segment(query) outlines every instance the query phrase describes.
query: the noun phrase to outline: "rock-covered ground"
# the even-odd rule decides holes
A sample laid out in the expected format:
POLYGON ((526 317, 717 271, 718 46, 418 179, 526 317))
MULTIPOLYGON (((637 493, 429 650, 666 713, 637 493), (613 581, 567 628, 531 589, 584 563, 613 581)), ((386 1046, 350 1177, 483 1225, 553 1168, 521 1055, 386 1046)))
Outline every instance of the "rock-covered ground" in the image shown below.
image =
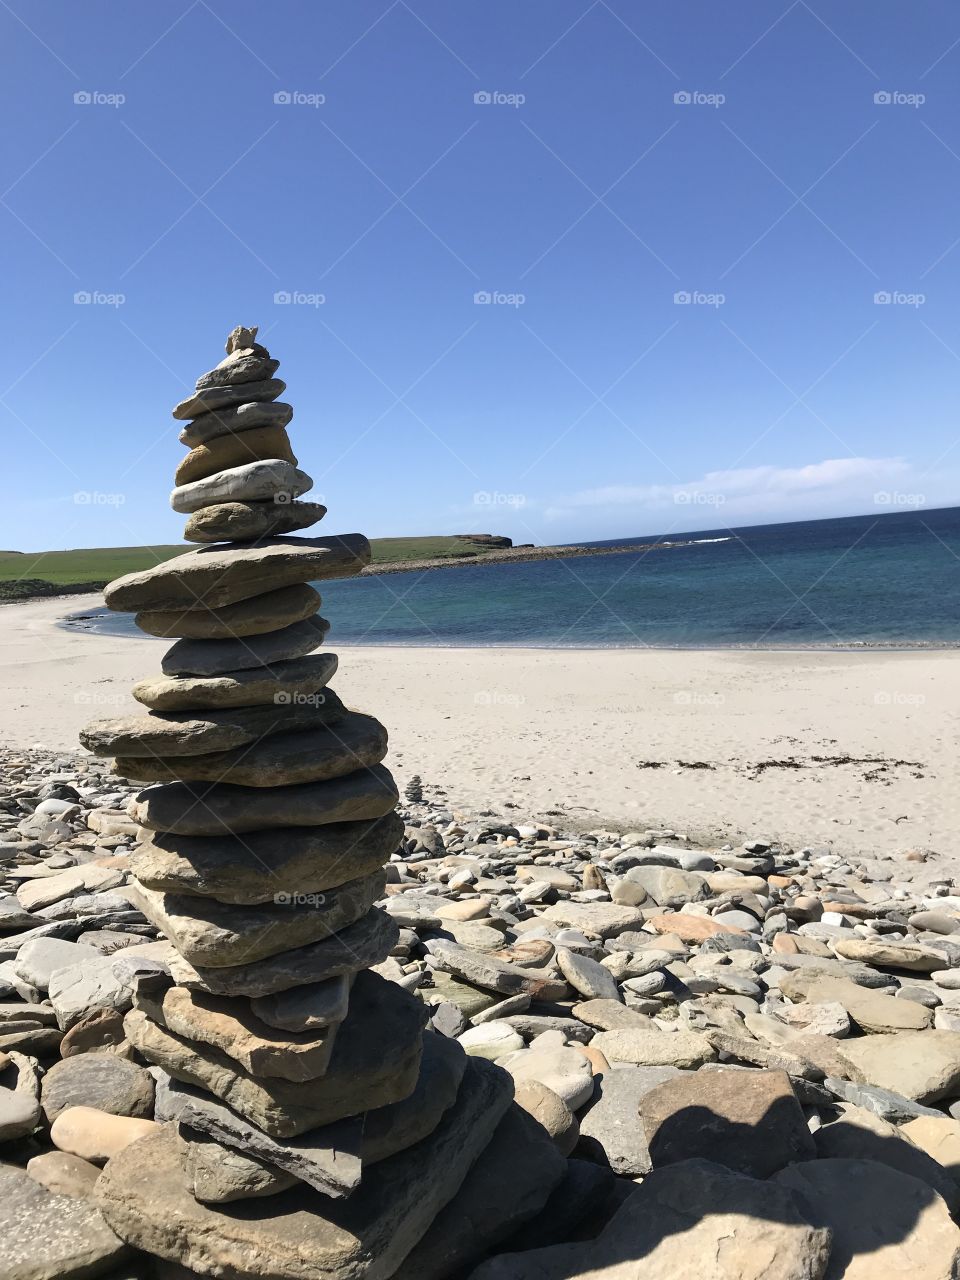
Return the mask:
MULTIPOLYGON (((389 866, 385 908, 401 927, 399 945, 378 971, 426 1001, 434 1029, 511 1074, 520 1106, 546 1129, 568 1163, 545 1208, 524 1211, 502 1170, 520 1169, 532 1148, 518 1132, 515 1151, 495 1151, 471 1173, 451 1214, 396 1273, 403 1280, 474 1276, 476 1280, 675 1280, 831 1280, 910 1275, 913 1280, 945 1280, 960 1274, 960 1126, 960 900, 931 853, 849 862, 825 848, 783 849, 758 836, 737 848, 695 848, 677 831, 571 833, 411 798, 404 807, 405 839, 389 866), (486 1260, 475 1252, 479 1234, 498 1251, 486 1260)), ((0 1266, 4 1280, 92 1276, 172 1280, 190 1273, 122 1247, 96 1209, 97 1182, 106 1160, 165 1121, 166 1076, 140 1059, 123 1028, 140 978, 163 967, 169 948, 127 897, 129 859, 138 831, 125 809, 135 791, 93 757, 7 750, 0 753, 0 1266)), ((228 1169, 221 1160, 191 1173, 212 1199, 254 1195, 296 1175, 239 1155, 228 1169)))

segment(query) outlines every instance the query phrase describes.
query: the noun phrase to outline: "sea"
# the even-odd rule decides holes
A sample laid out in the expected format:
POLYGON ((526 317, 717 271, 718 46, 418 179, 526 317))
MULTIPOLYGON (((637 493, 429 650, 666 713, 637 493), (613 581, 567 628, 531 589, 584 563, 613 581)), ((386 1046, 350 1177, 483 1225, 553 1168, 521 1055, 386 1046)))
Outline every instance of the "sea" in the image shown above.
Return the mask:
MULTIPOLYGON (((650 534, 588 545, 624 548, 613 552, 539 561, 421 569, 319 584, 333 645, 574 648, 776 649, 939 648, 960 646, 960 506, 664 535, 650 534)), ((130 616, 97 611, 74 615, 64 625, 114 634, 137 634, 130 616)))

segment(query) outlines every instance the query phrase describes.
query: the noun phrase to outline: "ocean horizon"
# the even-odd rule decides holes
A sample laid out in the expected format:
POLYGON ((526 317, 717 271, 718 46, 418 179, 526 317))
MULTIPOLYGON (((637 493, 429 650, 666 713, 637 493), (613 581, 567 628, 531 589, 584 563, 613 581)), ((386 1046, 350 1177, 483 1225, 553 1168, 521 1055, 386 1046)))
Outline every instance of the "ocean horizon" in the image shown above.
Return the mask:
MULTIPOLYGON (((952 648, 960 645, 960 617, 955 598, 960 579, 960 506, 625 538, 578 544, 597 547, 599 554, 525 562, 458 565, 318 583, 334 646, 369 645, 458 647, 740 649, 952 648)), ((71 614, 64 625, 105 634, 137 635, 132 617, 102 610, 71 614)))

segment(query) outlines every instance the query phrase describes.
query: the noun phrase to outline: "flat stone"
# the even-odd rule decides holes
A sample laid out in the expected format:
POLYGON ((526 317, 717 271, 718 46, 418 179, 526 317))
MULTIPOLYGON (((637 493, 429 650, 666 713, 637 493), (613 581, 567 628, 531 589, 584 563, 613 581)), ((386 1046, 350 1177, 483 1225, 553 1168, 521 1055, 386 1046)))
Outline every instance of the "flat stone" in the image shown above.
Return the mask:
POLYGON ((275 707, 315 702, 337 670, 338 659, 334 653, 324 653, 275 664, 269 671, 251 670, 235 672, 227 676, 154 678, 139 682, 131 690, 133 697, 153 710, 174 712, 211 710, 215 711, 232 708, 248 709, 255 706, 275 707))
MULTIPOLYGON (((818 1157, 876 1161, 925 1182, 943 1198, 951 1212, 955 1212, 960 1202, 960 1189, 942 1165, 912 1140, 908 1125, 898 1126, 863 1108, 850 1105, 843 1108, 837 1120, 821 1126, 813 1135, 818 1157)), ((909 1124, 938 1123, 920 1116, 909 1124)))
POLYGON ((663 1082, 642 1096, 639 1113, 654 1168, 688 1159, 705 1159, 753 1177, 765 1178, 794 1161, 814 1158, 816 1151, 803 1114, 787 1075, 780 1071, 761 1070, 747 1071, 720 1068, 710 1071, 688 1073, 663 1082))
POLYGON ((744 931, 733 924, 724 923, 711 917, 678 912, 650 917, 646 922, 660 934, 672 934, 685 943, 699 943, 720 934, 742 935, 744 931))
POLYGON ((135 616, 135 625, 147 634, 165 638, 183 638, 201 640, 221 640, 263 635, 312 617, 320 607, 321 595, 306 582, 285 587, 220 608, 200 612, 195 610, 167 611, 142 611, 135 616))
POLYGON ((222 967, 195 967, 174 952, 169 967, 175 981, 186 988, 219 995, 258 997, 275 995, 292 987, 312 985, 380 963, 391 953, 399 936, 399 929, 384 912, 374 909, 348 928, 321 941, 277 954, 255 963, 222 967))
POLYGON ((243 837, 194 837, 152 832, 132 853, 129 866, 140 883, 148 888, 188 896, 212 897, 221 902, 247 905, 317 893, 375 872, 396 851, 403 834, 403 820, 393 813, 369 822, 342 823, 313 828, 284 828, 247 834, 243 837))
MULTIPOLYGON (((434 969, 430 974, 433 987, 424 990, 424 998, 435 1004, 442 1002, 449 1002, 459 1009, 464 1018, 473 1022, 502 1003, 494 993, 478 988, 443 971, 434 969)), ((521 997, 529 1001, 529 995, 521 997)))
POLYGON ((0 1086, 0 1145, 18 1140, 32 1133, 41 1120, 41 1107, 32 1093, 0 1086))
POLYGON ((311 539, 275 538, 261 541, 255 546, 203 547, 175 557, 148 570, 132 573, 111 582, 105 589, 105 601, 110 609, 129 612, 218 608, 289 585, 333 577, 348 577, 359 572, 370 560, 369 542, 360 534, 311 539))
POLYGON ((53 937, 41 937, 25 942, 20 946, 13 964, 16 974, 39 991, 46 992, 52 975, 56 971, 78 963, 83 960, 100 958, 95 949, 80 944, 53 937))
POLYGON ((140 792, 130 806, 131 814, 146 829, 194 836, 222 836, 226 831, 236 835, 279 827, 310 827, 381 817, 395 809, 399 797, 395 782, 387 769, 377 765, 324 781, 256 789, 226 784, 195 785, 174 783, 152 787, 140 792))
POLYGON ((899 1123, 921 1116, 942 1118, 942 1112, 922 1105, 897 1093, 868 1084, 852 1082, 841 1078, 826 1077, 822 1084, 834 1097, 869 1110, 884 1119, 899 1123))
POLYGON ((215 387, 201 390, 178 404, 172 412, 175 419, 184 421, 237 406, 252 401, 274 401, 285 389, 285 384, 282 380, 270 378, 228 386, 215 387))
POLYGON ((252 462, 267 460, 285 461, 296 467, 298 462, 285 429, 276 425, 250 429, 240 434, 223 435, 193 449, 182 459, 175 472, 174 483, 179 487, 252 462))
POLYGON ((181 1159, 188 1188, 199 1202, 220 1204, 275 1195, 295 1185, 298 1179, 274 1166, 266 1165, 239 1151, 223 1146, 205 1135, 191 1133, 181 1127, 178 1132, 181 1159))
POLYGON ((307 986, 299 986, 252 1001, 251 1009, 260 1020, 277 1029, 292 1032, 315 1030, 343 1021, 348 1011, 349 993, 352 987, 353 975, 345 975, 307 986))
POLYGON ((26 1172, 38 1184, 55 1195, 85 1198, 90 1196, 101 1171, 96 1165, 79 1157, 60 1151, 49 1151, 33 1157, 26 1163, 26 1172))
POLYGON ((535 1119, 549 1135, 561 1155, 569 1156, 578 1142, 580 1131, 578 1120, 569 1106, 553 1089, 537 1079, 525 1079, 515 1085, 515 1103, 535 1119))
POLYGON ((154 1083, 148 1071, 130 1061, 108 1054, 81 1054, 56 1062, 44 1076, 41 1089, 41 1105, 48 1121, 52 1123, 60 1113, 70 1107, 87 1106, 112 1115, 142 1118, 149 1118, 152 1114, 154 1098, 154 1083))
POLYGON ((304 529, 320 521, 328 510, 321 503, 297 501, 282 503, 262 501, 227 502, 205 507, 192 514, 186 522, 183 534, 185 541, 204 543, 235 541, 251 541, 263 538, 281 536, 304 529))
POLYGON ((678 907, 688 902, 697 902, 711 896, 705 875, 695 872, 689 872, 670 867, 652 865, 646 866, 640 865, 627 870, 624 879, 629 882, 640 885, 651 900, 659 906, 678 907))
POLYGON ((186 676, 213 677, 223 675, 229 676, 238 671, 272 666, 276 663, 306 656, 322 645, 329 629, 329 622, 316 615, 264 634, 238 639, 179 639, 164 655, 160 665, 164 675, 178 677, 186 676))
POLYGON ((653 1089, 680 1074, 677 1068, 670 1066, 655 1067, 621 1067, 604 1073, 597 1083, 593 1098, 580 1117, 580 1138, 576 1150, 578 1156, 608 1166, 618 1176, 631 1178, 640 1177, 650 1172, 652 1165, 646 1136, 640 1120, 640 1105, 643 1098, 653 1089))
POLYGON ((316 1080, 327 1070, 335 1041, 338 1024, 307 1032, 282 1032, 263 1023, 253 1014, 248 1001, 213 996, 179 987, 171 987, 154 997, 138 996, 137 1006, 170 1031, 188 1041, 212 1045, 234 1060, 250 1075, 296 1081, 316 1080))
POLYGON ((562 947, 558 947, 556 953, 556 963, 562 974, 576 991, 587 999, 597 999, 618 1002, 621 998, 617 983, 611 972, 598 962, 562 947))
POLYGON ((279 362, 262 353, 252 349, 235 351, 231 353, 212 370, 197 379, 196 388, 199 391, 212 387, 232 386, 238 384, 263 381, 272 378, 279 366, 279 362))
POLYGON ((456 944, 437 939, 427 945, 434 966, 476 986, 508 995, 527 994, 542 1000, 563 999, 566 993, 566 984, 547 973, 518 967, 504 962, 490 954, 473 952, 456 944))
POLYGON ((126 1048, 123 1027, 123 1012, 112 1008, 96 1008, 84 1012, 73 1024, 60 1043, 60 1055, 65 1058, 89 1052, 123 1052, 126 1048))
POLYGON ((481 1056, 493 1061, 517 1050, 524 1048, 524 1039, 507 1023, 495 1021, 469 1028, 458 1037, 458 1042, 468 1056, 481 1056))
POLYGON ((469 1280, 631 1280, 771 1280, 824 1280, 831 1251, 830 1230, 812 1227, 788 1188, 748 1178, 706 1161, 692 1160, 653 1171, 627 1198, 595 1239, 495 1257, 472 1272, 469 1280))
POLYGON ((960 1186, 960 1121, 946 1117, 921 1116, 903 1123, 900 1133, 934 1159, 948 1174, 956 1184, 960 1186))
POLYGON ((942 1031, 905 1032, 847 1040, 844 1045, 844 1053, 862 1072, 868 1082, 923 1104, 960 1095, 960 1034, 942 1031))
POLYGON ((627 930, 639 929, 644 925, 645 915, 634 908, 605 903, 579 903, 568 901, 548 906, 543 914, 544 919, 565 927, 579 930, 585 933, 603 938, 612 937, 627 930))
POLYGON ((327 1280, 387 1280, 421 1239, 445 1205, 454 1198, 511 1102, 510 1080, 493 1065, 476 1058, 469 1065, 458 1099, 432 1134, 415 1148, 378 1163, 365 1173, 361 1188, 347 1200, 332 1201, 309 1188, 294 1188, 272 1202, 270 1216, 223 1213, 197 1203, 184 1187, 182 1169, 176 1159, 175 1136, 168 1129, 112 1161, 97 1187, 97 1201, 113 1228, 123 1237, 144 1250, 206 1274, 232 1275, 237 1280, 315 1280, 320 1274, 327 1280))
POLYGON ((323 1083, 252 1077, 227 1055, 209 1045, 192 1043, 154 1024, 139 1010, 127 1015, 125 1022, 128 1039, 148 1061, 162 1067, 174 1078, 205 1089, 273 1138, 290 1137, 375 1107, 385 1106, 409 1096, 416 1088, 421 1056, 421 1030, 426 1020, 426 1010, 415 998, 367 971, 359 975, 352 991, 349 1016, 341 1025, 323 1083))
POLYGON ((322 893, 306 896, 302 904, 295 901, 247 906, 221 903, 211 898, 197 898, 155 891, 138 885, 131 888, 131 898, 151 921, 169 938, 185 961, 192 965, 221 968, 250 963, 322 940, 356 923, 384 893, 385 875, 379 871, 322 893))
POLYGON ((592 1097, 594 1090, 593 1064, 581 1049, 562 1045, 546 1045, 539 1040, 530 1047, 504 1056, 498 1064, 510 1073, 518 1084, 534 1080, 552 1090, 572 1111, 576 1111, 592 1097))
POLYGON ((61 1150, 96 1163, 104 1163, 126 1147, 155 1132, 159 1127, 154 1121, 144 1118, 117 1116, 89 1106, 73 1106, 62 1111, 53 1122, 50 1133, 51 1141, 61 1150))
POLYGON ((592 1029, 576 1019, 557 1016, 524 1014, 509 1015, 502 1020, 515 1030, 526 1040, 531 1040, 547 1031, 560 1031, 565 1041, 573 1041, 584 1044, 589 1043, 594 1034, 592 1029))
POLYGON ((124 966, 118 957, 95 955, 53 971, 49 979, 48 992, 50 1001, 56 1013, 60 1029, 67 1032, 94 1009, 105 1009, 124 1014, 132 1005, 134 975, 129 966, 124 966))
POLYGON ((190 514, 204 507, 230 501, 255 501, 269 499, 279 503, 289 502, 307 492, 314 486, 311 477, 288 462, 267 460, 247 462, 215 473, 205 478, 175 487, 170 496, 170 506, 179 513, 190 514))
POLYGON ((652 1023, 649 1029, 629 1028, 598 1033, 591 1043, 594 1048, 599 1049, 612 1064, 620 1062, 640 1066, 673 1066, 683 1069, 695 1069, 717 1057, 716 1050, 706 1037, 691 1031, 663 1032, 652 1023))
POLYGON ((108 1227, 100 1212, 87 1201, 70 1196, 52 1194, 24 1171, 9 1165, 0 1165, 0 1238, 2 1242, 4 1280, 80 1280, 105 1273, 111 1266, 120 1264, 130 1251, 108 1227))
POLYGON ((573 1016, 582 1022, 601 1031, 612 1031, 627 1028, 649 1028, 649 1018, 615 1000, 609 999, 593 999, 574 1005, 572 1010, 573 1016))
POLYGON ((444 1280, 472 1265, 539 1213, 565 1174, 566 1162, 541 1126, 523 1110, 511 1105, 454 1198, 438 1216, 395 1273, 392 1280, 444 1280))
POLYGON ((196 421, 190 422, 179 432, 179 441, 190 449, 222 436, 265 426, 287 427, 293 416, 293 406, 283 402, 250 401, 236 406, 204 412, 196 421))
POLYGON ((178 780, 190 783, 204 782, 254 788, 278 788, 326 781, 371 768, 382 761, 387 751, 387 731, 377 719, 355 712, 347 712, 331 725, 294 733, 279 733, 244 748, 192 757, 177 757, 167 761, 150 756, 117 758, 113 771, 123 776, 140 781, 178 780))
POLYGON ((916 1031, 929 1027, 932 1021, 932 1012, 923 1006, 911 1001, 882 994, 862 987, 848 979, 801 971, 786 975, 781 984, 781 989, 788 998, 813 1003, 839 1003, 858 1026, 866 1032, 885 1033, 900 1031, 916 1031))
POLYGON ((838 939, 832 946, 838 956, 880 968, 928 973, 944 966, 944 957, 932 949, 869 939, 838 939))
POLYGON ((872 1160, 821 1159, 796 1165, 777 1174, 767 1189, 778 1186, 792 1191, 806 1219, 833 1233, 833 1244, 825 1280, 875 1280, 879 1277, 910 1276, 912 1280, 944 1280, 960 1269, 960 1231, 951 1220, 945 1203, 924 1182, 872 1160))

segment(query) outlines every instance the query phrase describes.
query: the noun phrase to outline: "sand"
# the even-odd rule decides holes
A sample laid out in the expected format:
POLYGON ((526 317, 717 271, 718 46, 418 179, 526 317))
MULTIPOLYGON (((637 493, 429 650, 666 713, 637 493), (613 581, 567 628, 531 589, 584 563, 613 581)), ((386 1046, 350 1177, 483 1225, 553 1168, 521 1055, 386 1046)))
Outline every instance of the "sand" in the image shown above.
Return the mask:
MULTIPOLYGON (((960 651, 862 652, 793 652, 384 648, 343 646, 335 689, 345 700, 381 718, 391 731, 390 763, 402 785, 415 773, 423 778, 426 795, 469 810, 489 809, 515 820, 538 818, 569 827, 668 828, 701 840, 765 835, 796 845, 829 844, 843 853, 896 853, 926 847, 952 859, 960 809, 956 767, 956 732, 960 707, 960 651)), ((145 638, 111 638, 57 626, 63 616, 102 604, 92 595, 0 606, 0 710, 7 745, 76 748, 78 729, 90 719, 138 710, 127 690, 138 679, 157 671, 167 641, 145 638)))

